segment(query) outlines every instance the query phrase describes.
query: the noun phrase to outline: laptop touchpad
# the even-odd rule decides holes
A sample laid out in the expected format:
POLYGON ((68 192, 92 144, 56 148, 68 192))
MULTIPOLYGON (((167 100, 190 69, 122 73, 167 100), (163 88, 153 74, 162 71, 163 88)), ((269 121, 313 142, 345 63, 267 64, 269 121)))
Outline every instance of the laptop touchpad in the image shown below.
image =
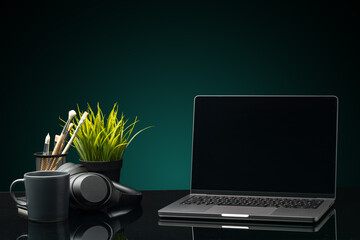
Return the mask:
POLYGON ((212 213, 227 214, 243 214, 256 215, 260 215, 264 216, 265 215, 269 215, 274 212, 277 208, 267 207, 248 207, 230 206, 213 206, 213 207, 207 210, 206 212, 212 213))

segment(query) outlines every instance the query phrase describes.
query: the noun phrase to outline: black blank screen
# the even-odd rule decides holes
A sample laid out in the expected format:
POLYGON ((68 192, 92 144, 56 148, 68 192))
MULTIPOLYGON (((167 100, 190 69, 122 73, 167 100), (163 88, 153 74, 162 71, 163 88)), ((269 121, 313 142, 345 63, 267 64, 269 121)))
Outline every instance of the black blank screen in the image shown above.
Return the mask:
POLYGON ((334 194, 335 185, 337 110, 337 97, 251 97, 247 96, 229 97, 220 96, 216 97, 199 96, 195 98, 193 149, 192 184, 192 189, 205 190, 232 191, 245 191, 297 193, 315 193, 334 194))

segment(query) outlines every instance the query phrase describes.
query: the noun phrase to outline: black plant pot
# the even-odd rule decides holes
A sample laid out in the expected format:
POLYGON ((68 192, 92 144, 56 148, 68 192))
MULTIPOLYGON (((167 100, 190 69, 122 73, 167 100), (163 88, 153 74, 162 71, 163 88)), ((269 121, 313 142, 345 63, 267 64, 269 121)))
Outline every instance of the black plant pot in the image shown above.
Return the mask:
POLYGON ((90 172, 94 172, 102 174, 109 178, 111 180, 115 182, 119 182, 120 178, 120 173, 122 166, 123 161, 122 159, 120 160, 105 162, 92 162, 84 161, 80 160, 80 163, 90 172))

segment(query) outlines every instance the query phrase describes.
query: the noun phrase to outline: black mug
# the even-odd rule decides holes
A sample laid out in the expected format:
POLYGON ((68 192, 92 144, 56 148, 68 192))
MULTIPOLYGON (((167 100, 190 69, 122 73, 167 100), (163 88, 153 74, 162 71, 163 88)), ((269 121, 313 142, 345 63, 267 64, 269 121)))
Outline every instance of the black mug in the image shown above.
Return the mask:
POLYGON ((24 173, 24 178, 15 180, 10 187, 10 194, 14 201, 19 205, 27 208, 29 220, 39 222, 57 222, 66 220, 68 218, 69 204, 69 188, 70 180, 69 173, 56 171, 37 171, 33 172, 24 173), (26 203, 16 198, 13 188, 18 182, 24 182, 25 186, 26 203))

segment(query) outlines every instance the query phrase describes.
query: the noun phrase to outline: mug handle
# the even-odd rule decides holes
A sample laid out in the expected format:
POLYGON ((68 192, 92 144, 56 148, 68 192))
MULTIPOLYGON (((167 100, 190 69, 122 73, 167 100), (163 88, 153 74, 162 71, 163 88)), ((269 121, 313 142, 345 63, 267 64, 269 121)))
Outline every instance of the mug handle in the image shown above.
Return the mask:
POLYGON ((13 188, 16 184, 20 182, 24 182, 24 179, 18 179, 14 181, 13 181, 11 185, 10 184, 10 189, 9 191, 11 196, 16 203, 21 206, 27 206, 25 202, 23 201, 18 200, 16 197, 14 191, 13 193, 13 188))
POLYGON ((24 234, 20 236, 15 240, 18 240, 24 237, 27 237, 28 239, 28 234, 24 234))

